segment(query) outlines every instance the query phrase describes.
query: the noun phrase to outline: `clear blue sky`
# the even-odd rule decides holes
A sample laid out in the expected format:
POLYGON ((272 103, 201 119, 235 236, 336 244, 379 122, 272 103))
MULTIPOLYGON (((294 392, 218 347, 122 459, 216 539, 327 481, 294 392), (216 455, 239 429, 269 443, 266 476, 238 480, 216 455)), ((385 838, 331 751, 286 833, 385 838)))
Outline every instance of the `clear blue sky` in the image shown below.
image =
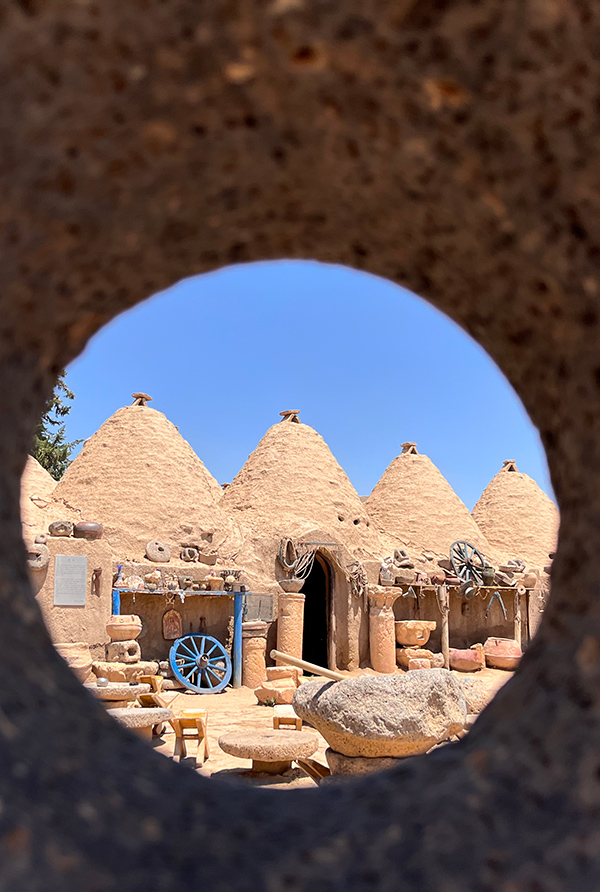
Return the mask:
POLYGON ((432 459, 470 509, 505 458, 513 459, 551 495, 544 455, 538 437, 513 390, 484 351, 446 317, 419 298, 388 281, 346 268, 309 262, 283 261, 234 266, 183 281, 117 318, 92 340, 85 351, 69 368, 67 382, 76 395, 67 428, 68 439, 88 438, 117 408, 131 403, 131 392, 144 391, 153 396, 151 406, 167 414, 219 482, 230 482, 269 426, 278 421, 281 409, 301 409, 301 419, 321 433, 361 496, 368 494, 405 440, 413 441, 432 459))

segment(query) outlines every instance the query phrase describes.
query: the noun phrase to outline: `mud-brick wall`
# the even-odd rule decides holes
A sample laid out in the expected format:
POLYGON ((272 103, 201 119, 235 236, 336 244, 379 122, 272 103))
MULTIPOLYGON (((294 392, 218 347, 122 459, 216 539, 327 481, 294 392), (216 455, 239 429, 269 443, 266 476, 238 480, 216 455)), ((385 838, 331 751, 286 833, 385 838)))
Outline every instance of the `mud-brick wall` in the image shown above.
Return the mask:
MULTIPOLYGON (((469 601, 457 595, 454 590, 450 590, 449 599, 450 604, 449 627, 450 647, 464 648, 478 642, 484 643, 488 637, 514 638, 514 590, 500 590, 507 616, 505 621, 500 603, 497 598, 492 605, 487 620, 485 615, 491 598, 496 589, 483 589, 483 591, 469 601), (468 612, 462 612, 464 603, 468 612)), ((396 620, 418 619, 437 621, 437 628, 431 635, 427 647, 436 652, 441 651, 441 616, 434 591, 425 591, 425 598, 399 597, 394 603, 394 612, 396 620)), ((523 646, 527 639, 527 606, 526 595, 521 598, 521 607, 523 622, 522 630, 523 646)))
POLYGON ((165 594, 138 592, 134 593, 125 592, 121 593, 121 614, 138 614, 142 620, 142 631, 138 639, 141 649, 143 660, 166 660, 173 641, 163 638, 162 619, 167 610, 176 609, 182 617, 182 634, 203 632, 215 638, 225 645, 228 643, 228 627, 233 618, 234 598, 225 596, 212 596, 196 594, 186 594, 183 604, 177 594, 173 604, 167 604, 165 594))
POLYGON ((105 539, 91 541, 67 537, 49 537, 47 543, 50 553, 50 562, 44 570, 32 571, 30 575, 33 588, 50 634, 55 643, 65 643, 88 642, 93 659, 104 659, 105 643, 109 640, 106 631, 106 624, 111 614, 112 570, 112 552, 105 539), (87 556, 86 606, 54 606, 55 555, 80 555, 87 556), (92 589, 92 573, 98 567, 101 571, 98 595, 92 589))

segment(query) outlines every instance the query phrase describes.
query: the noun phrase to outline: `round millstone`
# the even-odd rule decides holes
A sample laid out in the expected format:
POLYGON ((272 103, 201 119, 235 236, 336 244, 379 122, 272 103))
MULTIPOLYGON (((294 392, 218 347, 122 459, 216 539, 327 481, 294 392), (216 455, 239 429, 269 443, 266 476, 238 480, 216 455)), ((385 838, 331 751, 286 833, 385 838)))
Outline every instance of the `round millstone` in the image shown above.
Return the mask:
POLYGON ((224 752, 237 757, 264 763, 290 761, 301 758, 309 758, 317 750, 319 743, 319 737, 314 733, 303 731, 277 730, 271 730, 262 732, 232 732, 219 737, 219 746, 224 752))
POLYGON ((119 708, 107 710, 108 714, 114 717, 120 724, 133 730, 138 730, 151 727, 168 721, 173 717, 173 713, 171 709, 156 707, 154 708, 119 708))
POLYGON ((108 685, 99 685, 92 683, 83 686, 100 699, 106 701, 134 701, 139 695, 150 693, 151 689, 151 685, 142 683, 134 685, 118 682, 108 682, 108 685))
POLYGON ((48 547, 44 544, 33 544, 27 548, 28 554, 27 564, 30 569, 36 570, 40 570, 44 569, 48 566, 50 558, 50 553, 48 547))
POLYGON ((157 540, 152 540, 146 544, 146 555, 148 559, 154 562, 169 562, 171 556, 169 547, 163 543, 157 540))

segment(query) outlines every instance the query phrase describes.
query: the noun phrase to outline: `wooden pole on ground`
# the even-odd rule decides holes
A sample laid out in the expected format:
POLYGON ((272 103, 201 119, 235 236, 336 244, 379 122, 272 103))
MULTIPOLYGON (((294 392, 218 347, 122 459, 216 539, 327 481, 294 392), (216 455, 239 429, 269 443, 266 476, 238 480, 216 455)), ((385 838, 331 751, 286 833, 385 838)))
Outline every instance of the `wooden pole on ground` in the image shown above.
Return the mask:
POLYGON ((319 666, 273 649, 270 653, 271 658, 277 661, 278 664, 283 663, 299 668, 313 674, 319 675, 337 681, 347 678, 340 673, 319 666))

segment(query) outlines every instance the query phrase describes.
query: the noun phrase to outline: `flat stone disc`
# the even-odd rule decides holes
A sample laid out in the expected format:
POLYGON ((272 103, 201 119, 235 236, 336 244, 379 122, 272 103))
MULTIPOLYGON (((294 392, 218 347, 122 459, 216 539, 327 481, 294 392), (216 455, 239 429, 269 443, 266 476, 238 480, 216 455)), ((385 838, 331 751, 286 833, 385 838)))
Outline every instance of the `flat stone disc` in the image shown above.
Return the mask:
POLYGON ((305 731, 277 730, 270 730, 262 732, 234 732, 223 735, 219 739, 219 746, 225 752, 236 757, 262 762, 270 762, 289 761, 301 758, 309 758, 317 750, 319 743, 319 738, 317 734, 305 731))

